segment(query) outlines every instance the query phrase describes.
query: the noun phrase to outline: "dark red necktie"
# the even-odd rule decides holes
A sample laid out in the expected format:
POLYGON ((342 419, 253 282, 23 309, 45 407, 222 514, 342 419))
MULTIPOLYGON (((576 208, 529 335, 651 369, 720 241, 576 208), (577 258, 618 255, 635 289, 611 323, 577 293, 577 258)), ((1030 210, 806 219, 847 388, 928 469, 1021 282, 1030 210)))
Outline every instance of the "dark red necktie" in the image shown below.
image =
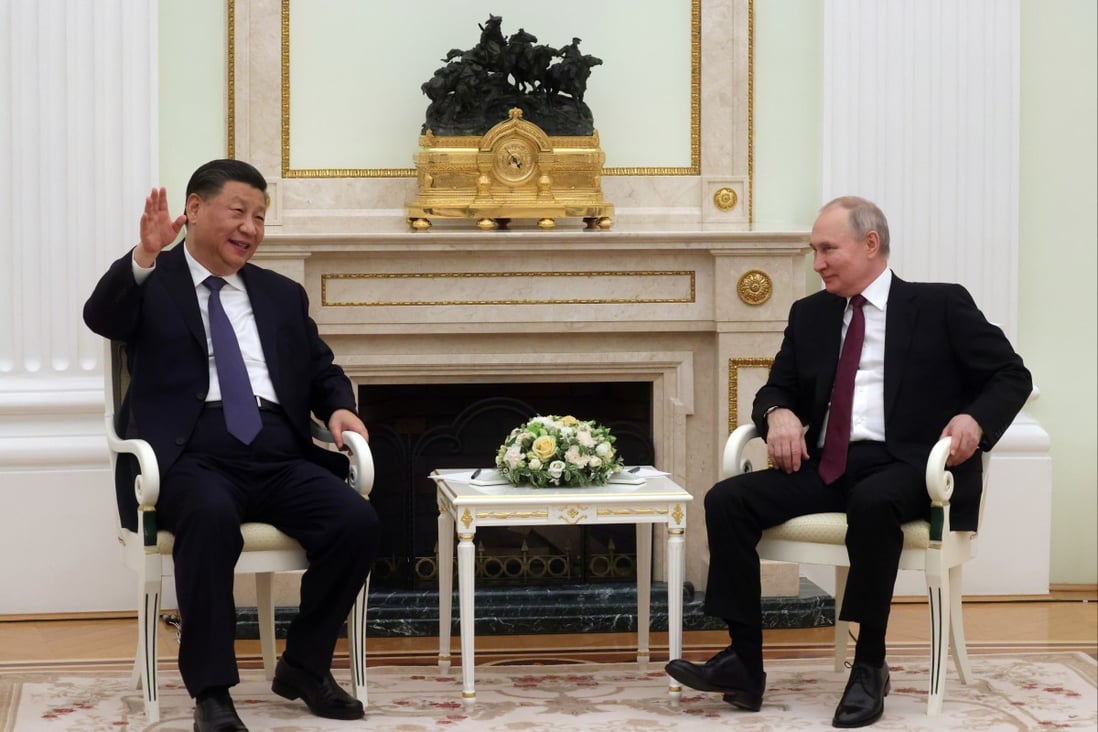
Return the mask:
POLYGON ((245 444, 251 444, 263 425, 235 333, 220 300, 220 290, 227 283, 222 278, 210 276, 203 283, 210 290, 209 305, 209 320, 214 359, 222 396, 222 406, 228 432, 245 444))
POLYGON ((824 484, 831 484, 845 472, 851 432, 852 410, 854 384, 864 340, 865 322, 862 307, 867 300, 859 293, 851 298, 852 316, 842 347, 832 391, 827 427, 818 472, 824 484))

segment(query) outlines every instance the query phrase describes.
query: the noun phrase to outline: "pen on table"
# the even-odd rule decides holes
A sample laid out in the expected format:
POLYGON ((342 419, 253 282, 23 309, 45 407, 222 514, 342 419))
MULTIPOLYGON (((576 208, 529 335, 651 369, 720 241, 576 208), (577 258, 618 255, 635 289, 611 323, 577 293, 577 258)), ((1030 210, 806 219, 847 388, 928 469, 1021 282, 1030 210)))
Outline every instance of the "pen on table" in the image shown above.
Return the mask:
POLYGON ((632 473, 636 473, 640 471, 641 466, 634 466, 636 467, 629 468, 627 472, 632 473))
POLYGON ((481 472, 481 468, 477 468, 472 474, 470 479, 476 479, 479 475, 481 472))

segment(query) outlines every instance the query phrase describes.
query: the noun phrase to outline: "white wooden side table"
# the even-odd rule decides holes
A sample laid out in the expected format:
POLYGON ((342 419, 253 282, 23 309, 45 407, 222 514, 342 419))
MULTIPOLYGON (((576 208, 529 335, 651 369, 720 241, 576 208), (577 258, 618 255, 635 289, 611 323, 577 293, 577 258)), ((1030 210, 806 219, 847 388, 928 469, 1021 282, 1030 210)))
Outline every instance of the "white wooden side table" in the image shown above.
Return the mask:
MULTIPOLYGON (((474 569, 475 557, 474 538, 478 527, 508 526, 604 524, 635 524, 637 533, 638 663, 649 661, 649 641, 652 541, 652 524, 666 525, 669 658, 679 658, 682 650, 683 579, 686 506, 693 496, 664 474, 651 476, 641 485, 612 484, 577 488, 537 488, 511 485, 475 486, 469 483, 469 470, 439 469, 434 471, 439 509, 438 539, 439 593, 439 667, 450 667, 452 595, 452 566, 455 529, 458 537, 458 586, 463 699, 469 704, 475 700, 474 671, 474 569)), ((677 703, 682 691, 677 682, 668 678, 671 703, 677 703)))

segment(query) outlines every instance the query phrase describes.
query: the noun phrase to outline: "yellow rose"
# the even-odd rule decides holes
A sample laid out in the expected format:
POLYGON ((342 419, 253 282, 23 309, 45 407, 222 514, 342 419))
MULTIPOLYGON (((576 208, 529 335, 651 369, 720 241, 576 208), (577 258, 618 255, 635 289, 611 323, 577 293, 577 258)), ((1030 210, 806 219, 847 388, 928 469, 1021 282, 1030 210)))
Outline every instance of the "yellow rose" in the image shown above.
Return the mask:
POLYGON ((568 415, 560 418, 559 422, 565 426, 574 426, 580 422, 574 416, 568 415))
POLYGON ((551 436, 547 435, 543 435, 535 439, 531 448, 532 452, 539 458, 544 461, 552 457, 555 453, 557 448, 555 439, 551 436))

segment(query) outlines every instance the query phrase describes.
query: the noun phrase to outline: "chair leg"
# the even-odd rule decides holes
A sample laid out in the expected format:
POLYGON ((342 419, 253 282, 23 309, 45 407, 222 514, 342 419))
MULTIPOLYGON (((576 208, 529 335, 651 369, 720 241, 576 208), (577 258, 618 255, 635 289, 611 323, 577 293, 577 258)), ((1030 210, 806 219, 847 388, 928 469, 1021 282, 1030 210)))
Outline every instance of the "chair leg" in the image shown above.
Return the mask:
POLYGON ((849 622, 839 620, 840 611, 842 606, 849 569, 845 566, 835 566, 835 573, 834 611, 835 619, 834 668, 836 672, 843 672, 848 651, 849 635, 849 622))
POLYGON ((973 678, 971 666, 968 656, 965 635, 962 608, 962 574, 963 564, 949 569, 950 599, 950 651, 962 683, 968 685, 973 678))
POLYGON ((272 590, 273 572, 256 572, 255 577, 256 583, 257 611, 261 653, 265 677, 269 681, 273 680, 275 668, 275 652, 276 648, 274 611, 272 590))
POLYGON ((349 654, 352 682, 352 695, 362 703, 365 708, 367 703, 365 629, 366 623, 369 582, 369 575, 357 596, 348 621, 348 636, 349 654))
POLYGON ((930 623, 930 664, 928 688, 927 715, 934 716, 941 712, 944 696, 944 687, 946 679, 946 669, 945 662, 948 652, 952 602, 951 597, 951 583, 942 581, 940 550, 928 550, 926 576, 930 623))
POLYGON ((147 723, 151 725, 159 721, 158 681, 157 677, 158 647, 158 627, 161 604, 161 563, 159 555, 147 555, 145 559, 145 574, 138 600, 138 640, 133 671, 131 675, 131 682, 134 686, 143 690, 144 707, 147 723))

